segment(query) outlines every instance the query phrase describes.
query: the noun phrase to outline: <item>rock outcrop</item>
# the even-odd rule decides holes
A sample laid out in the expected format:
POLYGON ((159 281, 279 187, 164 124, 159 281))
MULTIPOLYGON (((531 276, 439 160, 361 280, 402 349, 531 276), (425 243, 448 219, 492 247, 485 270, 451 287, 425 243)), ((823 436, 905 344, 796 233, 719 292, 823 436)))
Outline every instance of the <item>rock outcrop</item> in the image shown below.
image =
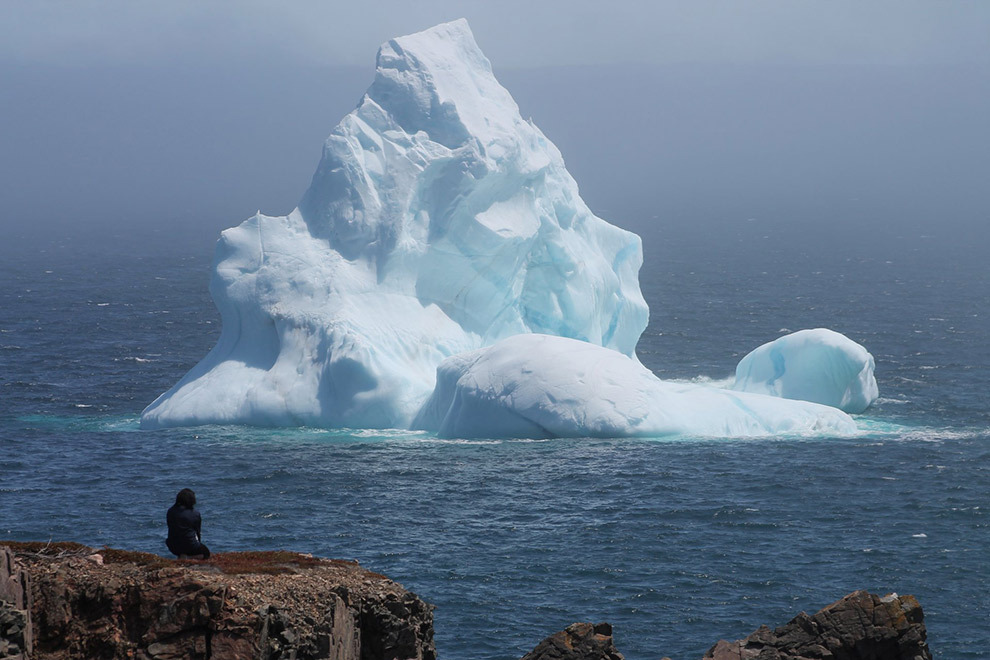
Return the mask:
POLYGON ((812 616, 802 613, 786 624, 773 630, 764 626, 745 638, 734 642, 720 641, 708 651, 703 660, 930 660, 932 656, 926 642, 926 633, 921 606, 913 596, 892 594, 883 597, 863 591, 857 591, 824 608, 812 616))
MULTIPOLYGON (((914 597, 892 594, 882 597, 863 591, 856 591, 810 616, 803 612, 785 625, 772 630, 764 625, 746 638, 734 642, 720 641, 708 651, 702 660, 931 660, 932 656, 926 643, 926 633, 921 606, 914 597)), ((608 624, 575 623, 539 643, 523 660, 624 660, 612 642, 612 627, 608 624)))
MULTIPOLYGON (((0 660, 68 660, 76 658, 151 660, 229 660, 246 658, 266 660, 436 660, 431 606, 389 579, 361 568, 356 562, 322 559, 285 551, 221 553, 204 562, 167 560, 156 555, 103 548, 99 551, 74 543, 45 544, 0 542, 0 660)), ((764 626, 742 640, 716 643, 701 660, 930 660, 922 609, 914 596, 876 595, 858 590, 810 616, 802 613, 776 630, 764 626)), ((625 660, 614 644, 611 624, 576 623, 540 642, 523 660, 625 660)))
POLYGON ((27 643, 31 638, 30 621, 27 610, 27 574, 15 560, 9 548, 0 546, 0 658, 22 658, 27 650, 27 643))
POLYGON ((575 623, 565 629, 543 640, 529 653, 524 656, 521 660, 624 660, 624 656, 615 647, 612 640, 612 626, 607 623, 592 624, 588 623, 575 623))
POLYGON ((78 658, 169 660, 257 658, 275 660, 329 658, 335 660, 435 660, 431 606, 386 577, 367 571, 354 562, 322 559, 283 551, 217 554, 207 562, 171 561, 155 555, 108 549, 98 551, 75 544, 11 544, 0 548, 0 657, 58 660, 78 658))

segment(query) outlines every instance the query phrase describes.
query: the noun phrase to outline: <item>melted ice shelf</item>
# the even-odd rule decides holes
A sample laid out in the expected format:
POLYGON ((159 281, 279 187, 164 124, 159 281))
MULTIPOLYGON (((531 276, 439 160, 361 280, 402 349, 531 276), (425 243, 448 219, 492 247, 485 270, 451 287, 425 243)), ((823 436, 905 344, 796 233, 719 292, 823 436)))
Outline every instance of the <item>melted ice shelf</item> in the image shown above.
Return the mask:
POLYGON ((223 233, 217 245, 210 291, 223 319, 222 336, 207 356, 141 414, 142 428, 224 423, 381 428, 428 428, 444 435, 489 436, 767 435, 773 433, 848 434, 856 429, 850 417, 835 408, 777 398, 807 394, 789 384, 797 378, 830 379, 833 360, 814 358, 798 369, 804 347, 788 345, 786 373, 776 386, 756 368, 736 386, 748 390, 761 378, 762 395, 662 382, 635 360, 635 347, 649 317, 637 278, 643 255, 639 237, 597 218, 582 200, 558 150, 532 122, 523 120, 510 94, 500 86, 463 19, 390 41, 379 50, 374 84, 326 140, 320 164, 298 208, 285 217, 258 215, 223 233))

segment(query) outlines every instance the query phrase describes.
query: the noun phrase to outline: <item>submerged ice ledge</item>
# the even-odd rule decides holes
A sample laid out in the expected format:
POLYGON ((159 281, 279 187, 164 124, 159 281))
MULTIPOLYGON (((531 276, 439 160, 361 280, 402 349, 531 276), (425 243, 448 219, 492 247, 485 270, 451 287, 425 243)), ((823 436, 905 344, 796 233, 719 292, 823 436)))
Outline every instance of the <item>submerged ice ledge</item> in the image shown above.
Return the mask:
MULTIPOLYGON (((780 432, 845 434, 856 425, 837 409, 777 398, 808 398, 794 383, 796 371, 777 373, 781 350, 755 357, 733 392, 661 382, 638 363, 634 350, 649 317, 637 278, 643 254, 639 237, 597 218, 583 202, 558 150, 531 121, 523 120, 512 97, 497 81, 464 20, 460 20, 389 41, 380 48, 374 82, 356 107, 330 134, 311 185, 297 208, 284 217, 258 215, 222 233, 216 249, 210 291, 222 318, 222 336, 207 356, 141 414, 141 428, 220 424, 346 428, 426 428, 445 434, 520 435, 763 435, 780 432)), ((825 383, 836 372, 831 361, 815 359, 802 372, 825 383)), ((806 345, 788 345, 782 353, 807 353, 806 345)), ((830 394, 837 384, 811 387, 830 394)), ((869 397, 851 400, 852 410, 869 397)))

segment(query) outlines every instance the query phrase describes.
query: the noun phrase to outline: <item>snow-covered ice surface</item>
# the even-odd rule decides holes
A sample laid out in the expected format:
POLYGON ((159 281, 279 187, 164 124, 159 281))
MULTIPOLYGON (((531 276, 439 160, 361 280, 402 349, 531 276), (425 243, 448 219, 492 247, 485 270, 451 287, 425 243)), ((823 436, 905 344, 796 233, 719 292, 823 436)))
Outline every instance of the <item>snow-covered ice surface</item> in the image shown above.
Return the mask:
POLYGON ((662 381, 636 361, 614 351, 580 341, 532 333, 511 337, 492 346, 452 357, 440 364, 436 390, 414 423, 415 428, 436 431, 440 437, 518 437, 522 438, 660 436, 679 435, 726 437, 764 436, 774 434, 803 435, 852 435, 858 428, 850 417, 834 407, 732 391, 704 385, 662 381))
POLYGON ((223 332, 213 351, 142 413, 143 428, 218 423, 383 427, 407 427, 433 388, 437 365, 446 357, 488 345, 514 334, 535 332, 572 337, 632 355, 649 315, 637 281, 643 255, 639 237, 595 217, 581 199, 556 147, 530 122, 523 120, 512 97, 497 81, 463 19, 389 41, 380 48, 374 82, 355 110, 345 117, 327 139, 319 167, 298 208, 285 217, 256 216, 223 233, 217 245, 210 291, 222 317, 223 332))
POLYGON ((878 398, 878 388, 874 373, 875 362, 873 356, 861 345, 839 333, 823 328, 794 332, 758 347, 743 358, 737 366, 734 390, 814 402, 834 407, 850 413, 862 413, 878 398))
POLYGON ((204 359, 141 414, 142 428, 238 423, 251 425, 429 429, 447 437, 661 436, 675 434, 728 437, 779 434, 846 435, 856 431, 851 417, 834 408, 779 398, 803 398, 857 411, 862 395, 830 396, 844 383, 845 355, 858 359, 847 346, 824 335, 815 343, 773 342, 765 360, 759 348, 740 364, 739 389, 758 389, 758 394, 659 380, 638 362, 634 350, 649 317, 637 278, 643 254, 639 237, 597 218, 584 203, 557 150, 532 122, 523 120, 513 99, 498 82, 462 19, 390 41, 379 49, 375 80, 355 110, 342 120, 326 141, 321 162, 299 206, 285 217, 258 215, 223 233, 217 244, 210 290, 224 323, 219 341, 204 359))

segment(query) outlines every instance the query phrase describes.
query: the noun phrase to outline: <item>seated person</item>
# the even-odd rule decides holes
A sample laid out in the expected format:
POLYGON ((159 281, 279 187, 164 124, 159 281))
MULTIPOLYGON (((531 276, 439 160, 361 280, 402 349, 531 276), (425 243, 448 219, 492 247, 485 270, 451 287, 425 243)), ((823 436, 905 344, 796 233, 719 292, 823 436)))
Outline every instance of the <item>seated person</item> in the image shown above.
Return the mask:
POLYGON ((180 559, 207 559, 210 555, 209 549, 201 543, 201 517, 199 512, 194 509, 196 501, 195 494, 191 489, 185 488, 177 494, 175 503, 167 512, 168 535, 166 544, 170 551, 180 559))

